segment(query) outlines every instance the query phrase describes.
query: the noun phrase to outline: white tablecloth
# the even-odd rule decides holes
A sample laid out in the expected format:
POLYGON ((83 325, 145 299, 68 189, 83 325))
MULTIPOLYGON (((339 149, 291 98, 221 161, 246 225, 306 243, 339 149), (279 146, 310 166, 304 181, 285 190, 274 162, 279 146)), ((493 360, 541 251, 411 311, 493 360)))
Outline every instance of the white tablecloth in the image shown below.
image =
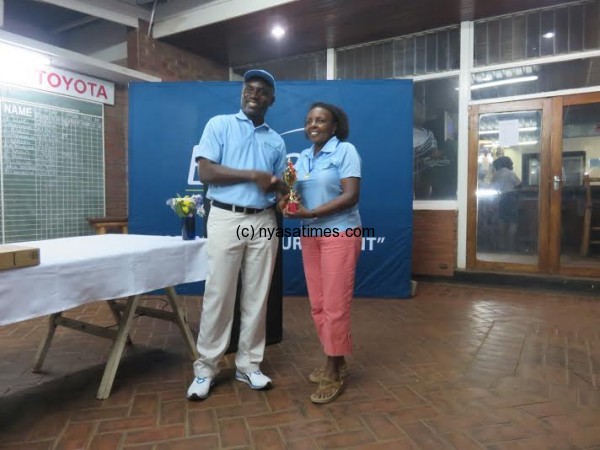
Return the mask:
POLYGON ((114 299, 147 292, 166 287, 206 280, 206 239, 184 241, 180 237, 119 234, 107 234, 17 243, 16 245, 40 247, 40 265, 31 267, 0 271, 0 326, 65 310, 93 301, 114 299))

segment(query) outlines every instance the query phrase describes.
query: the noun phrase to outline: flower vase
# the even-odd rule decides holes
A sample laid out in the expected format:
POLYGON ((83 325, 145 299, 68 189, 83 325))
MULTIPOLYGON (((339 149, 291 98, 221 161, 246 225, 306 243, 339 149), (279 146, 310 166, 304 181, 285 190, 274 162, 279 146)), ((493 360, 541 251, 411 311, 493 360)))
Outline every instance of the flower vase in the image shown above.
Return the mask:
POLYGON ((195 216, 182 217, 182 240, 195 240, 196 234, 195 226, 196 222, 195 216))

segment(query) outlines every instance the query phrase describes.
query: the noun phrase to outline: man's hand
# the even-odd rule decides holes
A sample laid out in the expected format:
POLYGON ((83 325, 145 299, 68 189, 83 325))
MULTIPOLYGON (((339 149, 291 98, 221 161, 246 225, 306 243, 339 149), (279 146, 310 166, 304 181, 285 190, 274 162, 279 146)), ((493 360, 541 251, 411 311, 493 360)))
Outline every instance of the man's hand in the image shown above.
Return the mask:
POLYGON ((277 192, 282 195, 286 195, 290 193, 290 189, 289 188, 284 181, 278 178, 274 177, 275 181, 273 185, 273 190, 277 192))
POLYGON ((277 182, 277 177, 268 172, 258 171, 253 172, 253 181, 265 192, 269 192, 273 190, 277 182))
POLYGON ((287 194, 285 195, 280 197, 277 202, 277 208, 279 212, 284 213, 289 199, 289 194, 287 194))

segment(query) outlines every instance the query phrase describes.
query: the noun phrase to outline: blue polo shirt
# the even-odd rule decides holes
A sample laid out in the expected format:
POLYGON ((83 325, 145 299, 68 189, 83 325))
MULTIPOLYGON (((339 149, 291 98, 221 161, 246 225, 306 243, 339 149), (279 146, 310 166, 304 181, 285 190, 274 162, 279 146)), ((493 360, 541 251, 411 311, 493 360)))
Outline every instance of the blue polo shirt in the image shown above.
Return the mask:
MULTIPOLYGON (((338 197, 342 192, 340 180, 349 177, 361 177, 361 159, 356 149, 351 143, 339 141, 334 135, 325 145, 315 157, 314 152, 314 146, 302 151, 295 165, 297 177, 296 187, 301 197, 301 203, 309 210, 314 209, 338 197)), ((357 204, 349 209, 330 215, 309 219, 303 219, 302 225, 312 228, 338 228, 340 232, 344 232, 347 228, 361 227, 361 221, 357 204)))
MULTIPOLYGON (((255 128, 252 121, 240 110, 237 114, 216 116, 210 119, 206 125, 199 143, 199 150, 197 156, 234 169, 264 171, 269 172, 281 178, 286 166, 286 152, 285 143, 278 133, 273 130, 265 123, 255 128)), ((256 183, 251 182, 227 185, 210 184, 207 194, 207 198, 243 207, 266 208, 273 205, 276 199, 275 193, 264 193, 256 183)))

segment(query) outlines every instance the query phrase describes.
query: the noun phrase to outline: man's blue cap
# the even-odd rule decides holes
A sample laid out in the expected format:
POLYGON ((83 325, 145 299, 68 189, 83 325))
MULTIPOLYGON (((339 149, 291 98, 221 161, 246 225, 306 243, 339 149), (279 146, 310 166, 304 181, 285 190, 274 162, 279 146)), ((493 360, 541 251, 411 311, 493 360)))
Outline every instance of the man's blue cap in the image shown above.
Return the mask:
POLYGON ((244 82, 254 78, 259 78, 265 81, 269 85, 275 89, 275 80, 273 76, 268 72, 264 70, 260 69, 254 69, 247 71, 244 75, 244 82))

